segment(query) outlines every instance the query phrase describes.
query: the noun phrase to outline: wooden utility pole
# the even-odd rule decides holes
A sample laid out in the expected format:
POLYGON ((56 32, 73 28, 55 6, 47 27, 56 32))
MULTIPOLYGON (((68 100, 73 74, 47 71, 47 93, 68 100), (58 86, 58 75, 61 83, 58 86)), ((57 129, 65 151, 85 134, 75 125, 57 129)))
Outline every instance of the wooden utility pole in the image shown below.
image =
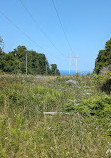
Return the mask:
POLYGON ((55 71, 55 75, 56 77, 57 70, 56 68, 55 71))
POLYGON ((76 59, 76 74, 77 72, 77 59, 80 57, 72 57, 70 54, 69 59, 69 75, 70 75, 71 63, 71 59, 74 58, 76 59))
POLYGON ((46 65, 46 77, 47 75, 47 63, 46 65))
POLYGON ((77 59, 80 57, 72 57, 76 59, 76 75, 77 73, 77 59))
POLYGON ((26 76, 27 74, 27 51, 26 53, 26 76))

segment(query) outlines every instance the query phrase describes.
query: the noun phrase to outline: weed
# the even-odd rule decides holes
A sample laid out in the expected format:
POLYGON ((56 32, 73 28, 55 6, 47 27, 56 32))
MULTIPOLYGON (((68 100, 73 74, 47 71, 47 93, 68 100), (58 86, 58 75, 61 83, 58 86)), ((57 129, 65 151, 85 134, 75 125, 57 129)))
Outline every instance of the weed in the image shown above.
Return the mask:
POLYGON ((110 152, 110 148, 108 142, 111 142, 111 132, 110 128, 111 124, 111 97, 105 94, 104 92, 98 91, 98 86, 100 82, 101 84, 102 77, 98 77, 91 74, 85 75, 78 75, 70 77, 57 77, 35 76, 15 75, 1 74, 0 79, 1 86, 0 89, 0 157, 9 158, 7 157, 13 158, 14 157, 18 158, 27 157, 36 158, 47 157, 47 158, 51 157, 55 158, 59 157, 68 158, 72 157, 75 158, 79 157, 80 158, 87 157, 85 158, 94 157, 109 157, 110 152), (67 86, 66 81, 70 80, 78 81, 78 86, 71 84, 67 86), (47 111, 51 112, 57 112, 57 115, 46 115, 42 113, 47 111), (92 95, 88 95, 89 92, 92 95))

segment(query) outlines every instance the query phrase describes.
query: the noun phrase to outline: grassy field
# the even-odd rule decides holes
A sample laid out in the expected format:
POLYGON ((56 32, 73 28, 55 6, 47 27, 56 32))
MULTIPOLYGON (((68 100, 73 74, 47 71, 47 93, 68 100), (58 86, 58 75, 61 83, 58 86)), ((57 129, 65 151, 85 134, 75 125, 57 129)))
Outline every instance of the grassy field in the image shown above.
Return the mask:
POLYGON ((76 75, 72 77, 63 77, 31 76, 1 74, 0 77, 0 158, 111 158, 111 95, 101 91, 101 85, 104 81, 106 77, 100 76, 90 75, 82 76, 76 75), (43 112, 57 112, 57 115, 47 115, 43 112), (75 84, 67 83, 68 80, 73 80, 78 82, 75 84))

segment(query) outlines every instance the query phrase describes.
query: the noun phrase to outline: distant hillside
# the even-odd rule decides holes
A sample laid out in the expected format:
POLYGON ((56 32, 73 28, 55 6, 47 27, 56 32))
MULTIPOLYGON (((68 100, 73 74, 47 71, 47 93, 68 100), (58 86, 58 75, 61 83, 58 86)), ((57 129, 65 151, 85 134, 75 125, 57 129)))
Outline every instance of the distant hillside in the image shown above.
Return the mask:
POLYGON ((0 51, 0 67, 1 71, 9 73, 13 73, 15 74, 19 73, 24 74, 26 73, 26 54, 27 56, 27 74, 37 75, 38 74, 45 75, 43 74, 50 75, 60 75, 59 71, 56 64, 52 64, 50 69, 50 67, 49 64, 46 58, 45 54, 41 54, 36 52, 37 51, 30 51, 24 46, 18 46, 17 48, 7 54, 3 53, 5 52, 0 51))
POLYGON ((105 49, 104 50, 100 50, 98 55, 96 59, 94 73, 95 71, 98 75, 100 72, 100 70, 101 72, 103 68, 106 67, 106 71, 110 71, 110 69, 108 69, 108 68, 111 63, 111 39, 107 41, 105 45, 105 49))

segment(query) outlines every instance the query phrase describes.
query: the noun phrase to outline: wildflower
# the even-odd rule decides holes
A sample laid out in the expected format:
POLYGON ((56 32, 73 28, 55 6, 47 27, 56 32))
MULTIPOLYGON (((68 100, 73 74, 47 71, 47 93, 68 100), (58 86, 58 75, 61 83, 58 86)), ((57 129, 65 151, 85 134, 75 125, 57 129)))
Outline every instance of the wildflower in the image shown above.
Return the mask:
POLYGON ((106 152, 106 154, 110 152, 111 154, 111 149, 108 149, 106 152))
POLYGON ((46 128, 49 130, 52 128, 50 127, 46 128))

